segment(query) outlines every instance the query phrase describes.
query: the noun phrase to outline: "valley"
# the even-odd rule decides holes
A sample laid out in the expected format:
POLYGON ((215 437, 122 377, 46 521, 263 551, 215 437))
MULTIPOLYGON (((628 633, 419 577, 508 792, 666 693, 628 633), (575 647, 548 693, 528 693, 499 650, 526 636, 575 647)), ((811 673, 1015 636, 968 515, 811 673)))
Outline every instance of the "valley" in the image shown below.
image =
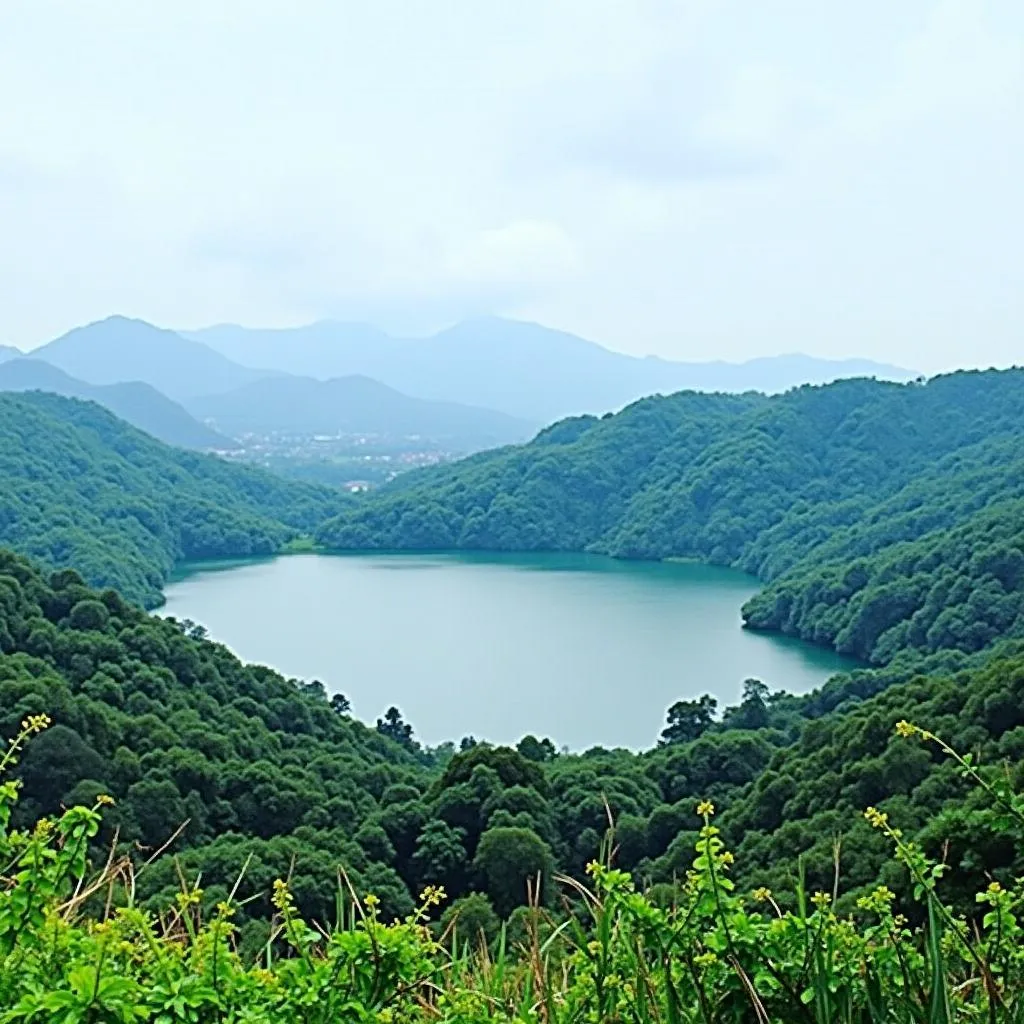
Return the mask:
POLYGON ((4 3, 0 29, 0 513, 0 1024, 1024 1024, 1024 117, 1024 4, 998 0, 850 4, 584 3, 47 3, 4 3))
POLYGON ((642 887, 644 908, 688 896, 677 880, 699 867, 711 813, 737 860, 731 879, 745 891, 777 891, 789 914, 795 857, 809 888, 836 886, 836 834, 843 834, 837 913, 855 915, 883 879, 910 909, 914 893, 863 812, 894 815, 927 853, 950 862, 957 883, 941 891, 953 912, 972 914, 971 894, 1021 871, 1017 848, 943 751, 907 739, 936 736, 996 769, 976 777, 1016 807, 1024 726, 1024 538, 1021 525, 1024 372, 959 373, 907 385, 857 379, 770 396, 686 393, 644 399, 611 416, 569 418, 542 429, 533 440, 402 473, 363 494, 292 479, 224 457, 167 446, 92 402, 32 390, 0 395, 0 547, 0 600, 0 731, 37 731, 22 754, 14 829, 80 804, 96 804, 94 858, 111 845, 129 859, 171 842, 175 853, 147 868, 134 896, 147 915, 174 902, 183 877, 204 879, 196 904, 210 914, 242 893, 235 915, 240 958, 255 956, 277 907, 274 880, 291 876, 295 914, 320 923, 334 913, 339 864, 357 892, 371 892, 386 920, 414 913, 416 892, 443 885, 455 915, 474 913, 491 940, 535 913, 557 929, 556 873, 584 878, 612 836, 622 883, 642 887), (529 910, 527 880, 540 875, 539 908, 529 910))

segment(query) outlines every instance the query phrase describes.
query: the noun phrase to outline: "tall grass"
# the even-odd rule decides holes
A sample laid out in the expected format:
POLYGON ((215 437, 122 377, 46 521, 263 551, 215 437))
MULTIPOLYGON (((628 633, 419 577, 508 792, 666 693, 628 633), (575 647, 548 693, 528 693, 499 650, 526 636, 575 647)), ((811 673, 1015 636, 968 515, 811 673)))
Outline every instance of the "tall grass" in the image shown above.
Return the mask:
MULTIPOLYGON (((141 867, 122 857, 91 867, 86 856, 101 823, 102 799, 93 808, 73 808, 24 832, 8 828, 18 786, 6 780, 0 784, 0 1021, 63 1024, 206 1024, 333 1024, 337 1022, 519 1022, 523 1024, 789 1022, 812 1024, 945 1024, 949 1022, 1024 1022, 1024 951, 1021 940, 1023 889, 993 883, 977 896, 978 915, 969 922, 940 898, 943 865, 933 862, 877 809, 866 810, 867 819, 887 836, 908 877, 921 926, 912 928, 885 886, 859 900, 856 914, 841 916, 834 910, 841 879, 831 893, 808 892, 800 881, 784 900, 765 889, 742 894, 731 879, 733 860, 714 824, 714 808, 706 801, 696 808, 702 823, 692 870, 678 888, 673 906, 656 906, 614 863, 614 831, 584 880, 561 878, 562 908, 553 914, 531 899, 524 933, 503 933, 490 945, 452 925, 445 934, 432 922, 444 893, 428 887, 415 913, 402 921, 384 922, 373 894, 358 898, 340 873, 337 920, 329 928, 301 919, 285 880, 275 883, 270 937, 254 963, 243 960, 236 946, 237 892, 206 914, 199 885, 184 882, 176 903, 157 915, 138 906, 134 884, 141 867)), ((909 741, 937 742, 1001 812, 1006 829, 1019 836, 1024 821, 1021 800, 998 774, 991 775, 929 734, 903 722, 897 731, 909 741)), ((48 724, 39 716, 27 721, 0 761, 0 772, 8 769, 32 734, 48 724)))

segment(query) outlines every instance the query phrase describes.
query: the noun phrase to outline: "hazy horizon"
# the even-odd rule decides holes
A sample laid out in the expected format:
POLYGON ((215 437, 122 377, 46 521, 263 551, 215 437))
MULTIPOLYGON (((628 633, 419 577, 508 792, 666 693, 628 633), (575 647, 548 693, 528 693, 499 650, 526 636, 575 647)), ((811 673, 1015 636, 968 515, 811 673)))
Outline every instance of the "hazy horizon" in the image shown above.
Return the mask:
MULTIPOLYGON (((396 340, 407 341, 425 340, 435 334, 474 320, 500 319, 570 334, 562 328, 513 317, 501 317, 496 314, 483 314, 445 325, 437 331, 418 333, 391 332, 377 324, 366 321, 345 321, 329 318, 274 327, 255 324, 242 324, 226 322, 184 328, 154 323, 143 317, 126 317, 122 314, 115 313, 96 321, 73 325, 67 330, 26 347, 14 345, 10 346, 19 350, 23 356, 29 357, 52 341, 80 327, 90 326, 108 319, 122 318, 142 321, 161 330, 167 330, 187 336, 209 329, 235 327, 255 331, 269 330, 286 331, 332 323, 346 326, 363 327, 378 331, 396 340)), ((679 359, 654 353, 628 352, 592 338, 582 339, 613 352, 639 358, 652 358, 676 362, 742 364, 766 359, 815 358, 839 363, 852 362, 874 362, 900 369, 917 372, 917 368, 894 363, 883 359, 873 360, 855 353, 848 355, 814 356, 809 353, 793 350, 761 354, 738 359, 723 359, 713 356, 697 359, 679 359)))
POLYGON ((800 353, 824 359, 870 359, 932 374, 958 367, 1006 366, 1018 362, 1024 309, 1024 262, 1017 256, 1024 223, 1024 7, 1006 0, 919 0, 845 8, 783 4, 736 13, 710 0, 654 0, 595 8, 578 0, 497 7, 456 0, 440 5, 306 1, 288 8, 267 0, 147 6, 40 0, 0 14, 0 89, 20 100, 0 110, 0 309, 0 343, 28 350, 114 311, 184 331, 224 322, 278 328, 326 319, 368 322, 398 336, 421 335, 481 314, 535 321, 631 355, 701 363, 800 353))

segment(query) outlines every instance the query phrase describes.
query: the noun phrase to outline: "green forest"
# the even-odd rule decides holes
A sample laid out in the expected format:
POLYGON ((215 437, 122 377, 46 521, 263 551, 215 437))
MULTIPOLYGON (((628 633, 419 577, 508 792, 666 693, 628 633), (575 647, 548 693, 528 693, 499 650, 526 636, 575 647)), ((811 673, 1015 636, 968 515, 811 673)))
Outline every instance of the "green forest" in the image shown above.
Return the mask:
POLYGON ((960 373, 905 387, 858 379, 773 397, 684 394, 643 400, 613 417, 565 420, 531 442, 412 475, 356 500, 162 446, 91 405, 42 395, 0 396, 2 501, 0 572, 0 736, 17 739, 0 782, 0 851, 7 862, 0 891, 0 1021, 472 1021, 1021 1020, 1024 851, 1024 648, 1021 442, 1024 372, 960 373), (743 610, 748 627, 785 631, 859 656, 866 665, 801 698, 747 680, 738 705, 720 709, 711 697, 673 704, 656 748, 561 752, 547 737, 525 736, 513 749, 464 740, 428 750, 396 707, 371 726, 353 719, 343 695, 242 662, 195 624, 146 614, 177 560, 272 551, 311 532, 329 548, 592 550, 630 558, 692 557, 758 572, 767 585, 743 610), (101 967, 109 954, 117 984, 101 996, 101 967))
POLYGON ((167 446, 127 424, 94 403, 34 392, 23 394, 0 393, 0 543, 53 567, 74 567, 93 585, 116 588, 124 597, 153 607, 162 600, 161 589, 176 563, 194 559, 272 554, 294 537, 308 532, 343 503, 340 491, 287 481, 256 469, 230 464, 215 457, 167 446))
POLYGON ((1023 567, 1018 526, 1024 493, 1024 370, 957 373, 906 386, 861 379, 796 389, 780 396, 683 394, 642 400, 614 416, 564 421, 543 432, 529 445, 485 453, 439 470, 411 475, 349 507, 318 530, 318 541, 332 549, 452 549, 595 551, 623 558, 686 557, 745 569, 770 584, 743 611, 748 627, 783 631, 883 665, 903 651, 979 651, 1000 637, 1024 637, 1023 567))

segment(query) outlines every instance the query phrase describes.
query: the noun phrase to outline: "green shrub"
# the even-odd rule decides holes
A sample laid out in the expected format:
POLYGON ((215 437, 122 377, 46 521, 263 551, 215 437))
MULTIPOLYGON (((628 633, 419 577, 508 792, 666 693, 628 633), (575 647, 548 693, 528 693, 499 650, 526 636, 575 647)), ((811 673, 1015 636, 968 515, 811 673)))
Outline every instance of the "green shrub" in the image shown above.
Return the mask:
MULTIPOLYGON (((730 1022, 981 1022, 1020 1021, 1024 1012, 1024 949, 1021 942, 1023 886, 992 883, 977 896, 978 918, 970 923, 953 913, 939 895, 944 871, 871 807, 864 817, 892 843, 895 864, 910 877, 914 903, 903 910, 921 922, 912 927, 884 885, 858 901, 856 914, 840 916, 835 893, 808 893, 797 883, 790 912, 768 889, 742 894, 730 878, 733 859, 714 825, 710 801, 697 807, 700 825, 692 869, 671 891, 664 885, 656 901, 638 890, 628 874, 602 862, 588 865, 589 884, 564 879, 565 912, 554 916, 536 905, 516 910, 516 942, 505 929, 489 944, 442 943, 441 927, 430 924, 445 894, 428 886, 414 912, 388 923, 373 894, 360 898, 342 882, 334 927, 315 926, 298 912, 289 882, 273 884, 272 915, 256 951, 236 933, 236 894, 226 892, 207 913, 198 884, 185 880, 175 903, 154 914, 133 902, 135 866, 114 856, 93 867, 88 855, 109 798, 100 796, 91 808, 74 807, 23 831, 8 828, 18 783, 7 780, 0 790, 0 1021, 4 1024, 333 1024, 337 1022, 507 1022, 511 1024, 730 1022)), ((963 776, 984 790, 999 828, 1018 843, 1024 806, 1000 774, 983 771, 926 731, 901 721, 899 735, 939 746, 963 776)), ((0 772, 12 766, 30 737, 47 726, 46 715, 30 716, 0 762, 0 772)), ((496 921, 485 898, 476 893, 460 905, 487 935, 496 921)))

